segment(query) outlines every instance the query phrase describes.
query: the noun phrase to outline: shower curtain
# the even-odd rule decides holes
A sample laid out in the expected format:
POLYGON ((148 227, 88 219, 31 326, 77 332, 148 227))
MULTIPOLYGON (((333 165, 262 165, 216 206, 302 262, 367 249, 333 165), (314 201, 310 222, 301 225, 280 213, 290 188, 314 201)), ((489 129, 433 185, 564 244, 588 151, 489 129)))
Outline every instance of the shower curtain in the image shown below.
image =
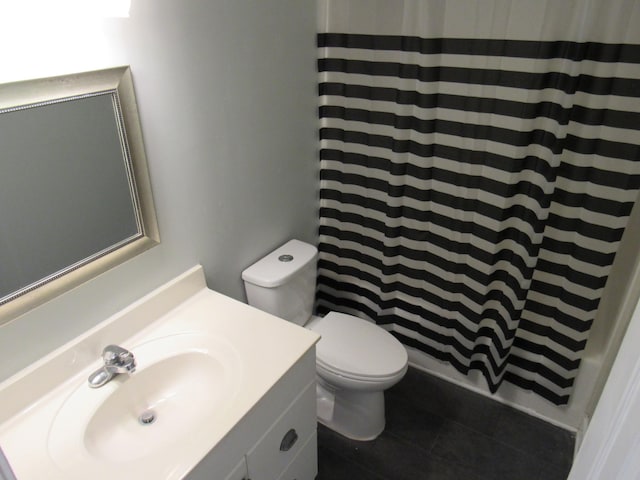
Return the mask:
POLYGON ((640 185, 640 33, 640 2, 631 1, 431 0, 319 0, 319 71, 321 166, 319 267, 317 309, 345 311, 374 321, 394 334, 403 344, 450 364, 463 374, 479 369, 493 393, 505 381, 534 392, 558 405, 567 404, 599 300, 640 185))

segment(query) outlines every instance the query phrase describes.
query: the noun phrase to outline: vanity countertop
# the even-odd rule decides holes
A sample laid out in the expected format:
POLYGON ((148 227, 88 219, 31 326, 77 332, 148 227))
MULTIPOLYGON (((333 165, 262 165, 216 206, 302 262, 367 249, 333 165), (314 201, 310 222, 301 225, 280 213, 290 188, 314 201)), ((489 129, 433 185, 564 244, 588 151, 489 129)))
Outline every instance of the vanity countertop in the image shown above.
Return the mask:
POLYGON ((0 385, 0 445, 19 480, 143 478, 148 479, 181 479, 204 458, 319 339, 317 334, 207 289, 201 266, 196 266, 6 381, 0 385), (86 380, 90 373, 100 367, 102 349, 109 344, 117 344, 132 351, 138 360, 138 370, 130 376, 121 375, 99 389, 88 389, 86 380), (135 411, 127 413, 133 420, 124 422, 122 412, 141 400, 135 396, 137 390, 162 399, 157 408, 172 419, 166 420, 159 414, 156 425, 136 425, 135 411), (111 434, 122 437, 123 450, 114 449, 111 434), (99 409, 108 401, 118 417, 111 420, 112 411, 99 409), (145 432, 141 438, 133 438, 129 428, 145 432), (170 385, 159 394, 155 389, 155 383, 170 385), (207 384, 210 378, 224 387, 219 389, 207 384), (119 393, 132 385, 126 399, 119 393))

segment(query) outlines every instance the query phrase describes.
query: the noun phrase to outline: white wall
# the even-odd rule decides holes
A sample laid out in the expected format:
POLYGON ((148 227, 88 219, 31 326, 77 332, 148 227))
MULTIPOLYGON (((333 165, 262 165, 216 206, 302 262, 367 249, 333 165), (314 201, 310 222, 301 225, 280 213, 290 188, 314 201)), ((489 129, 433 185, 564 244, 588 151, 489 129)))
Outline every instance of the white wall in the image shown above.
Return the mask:
POLYGON ((592 390, 585 412, 587 418, 591 417, 624 337, 634 309, 640 297, 640 254, 638 240, 640 236, 640 201, 637 200, 632 210, 606 286, 592 327, 584 354, 585 358, 592 359, 600 366, 595 377, 588 379, 592 390))
POLYGON ((640 478, 640 457, 638 453, 640 446, 640 358, 637 347, 637 340, 640 336, 640 303, 635 302, 625 338, 622 341, 591 422, 576 457, 568 480, 600 480, 604 479, 633 480, 640 478))
POLYGON ((61 296, 0 328, 0 381, 197 263, 203 263, 210 287, 242 300, 241 270, 269 250, 293 236, 315 243, 317 232, 317 184, 315 6, 311 0, 193 0, 186 2, 167 0, 132 0, 129 18, 94 19, 66 17, 70 12, 50 12, 39 17, 36 0, 21 14, 9 14, 11 5, 25 4, 19 0, 0 0, 4 23, 0 33, 0 83, 127 64, 131 65, 143 130, 162 243, 142 255, 61 296))

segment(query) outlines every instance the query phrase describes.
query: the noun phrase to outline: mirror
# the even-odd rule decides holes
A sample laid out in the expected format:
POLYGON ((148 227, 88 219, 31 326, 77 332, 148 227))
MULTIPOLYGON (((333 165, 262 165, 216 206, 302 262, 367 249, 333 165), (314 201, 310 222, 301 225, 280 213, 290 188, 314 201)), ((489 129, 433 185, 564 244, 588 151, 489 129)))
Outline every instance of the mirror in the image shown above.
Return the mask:
POLYGON ((0 85, 0 243, 0 325, 36 306, 157 244, 159 238, 130 68, 118 68, 0 85))

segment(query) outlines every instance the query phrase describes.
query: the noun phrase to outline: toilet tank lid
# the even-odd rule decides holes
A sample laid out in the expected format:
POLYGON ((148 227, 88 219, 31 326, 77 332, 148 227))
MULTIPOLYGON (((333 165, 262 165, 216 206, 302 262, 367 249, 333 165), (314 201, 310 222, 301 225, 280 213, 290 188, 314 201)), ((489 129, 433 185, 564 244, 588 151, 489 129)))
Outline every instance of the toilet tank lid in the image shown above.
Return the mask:
POLYGON ((291 240, 278 248, 249 267, 242 272, 242 279, 246 282, 262 287, 271 288, 280 286, 286 282, 316 259, 317 255, 317 248, 310 244, 297 240, 291 240))

